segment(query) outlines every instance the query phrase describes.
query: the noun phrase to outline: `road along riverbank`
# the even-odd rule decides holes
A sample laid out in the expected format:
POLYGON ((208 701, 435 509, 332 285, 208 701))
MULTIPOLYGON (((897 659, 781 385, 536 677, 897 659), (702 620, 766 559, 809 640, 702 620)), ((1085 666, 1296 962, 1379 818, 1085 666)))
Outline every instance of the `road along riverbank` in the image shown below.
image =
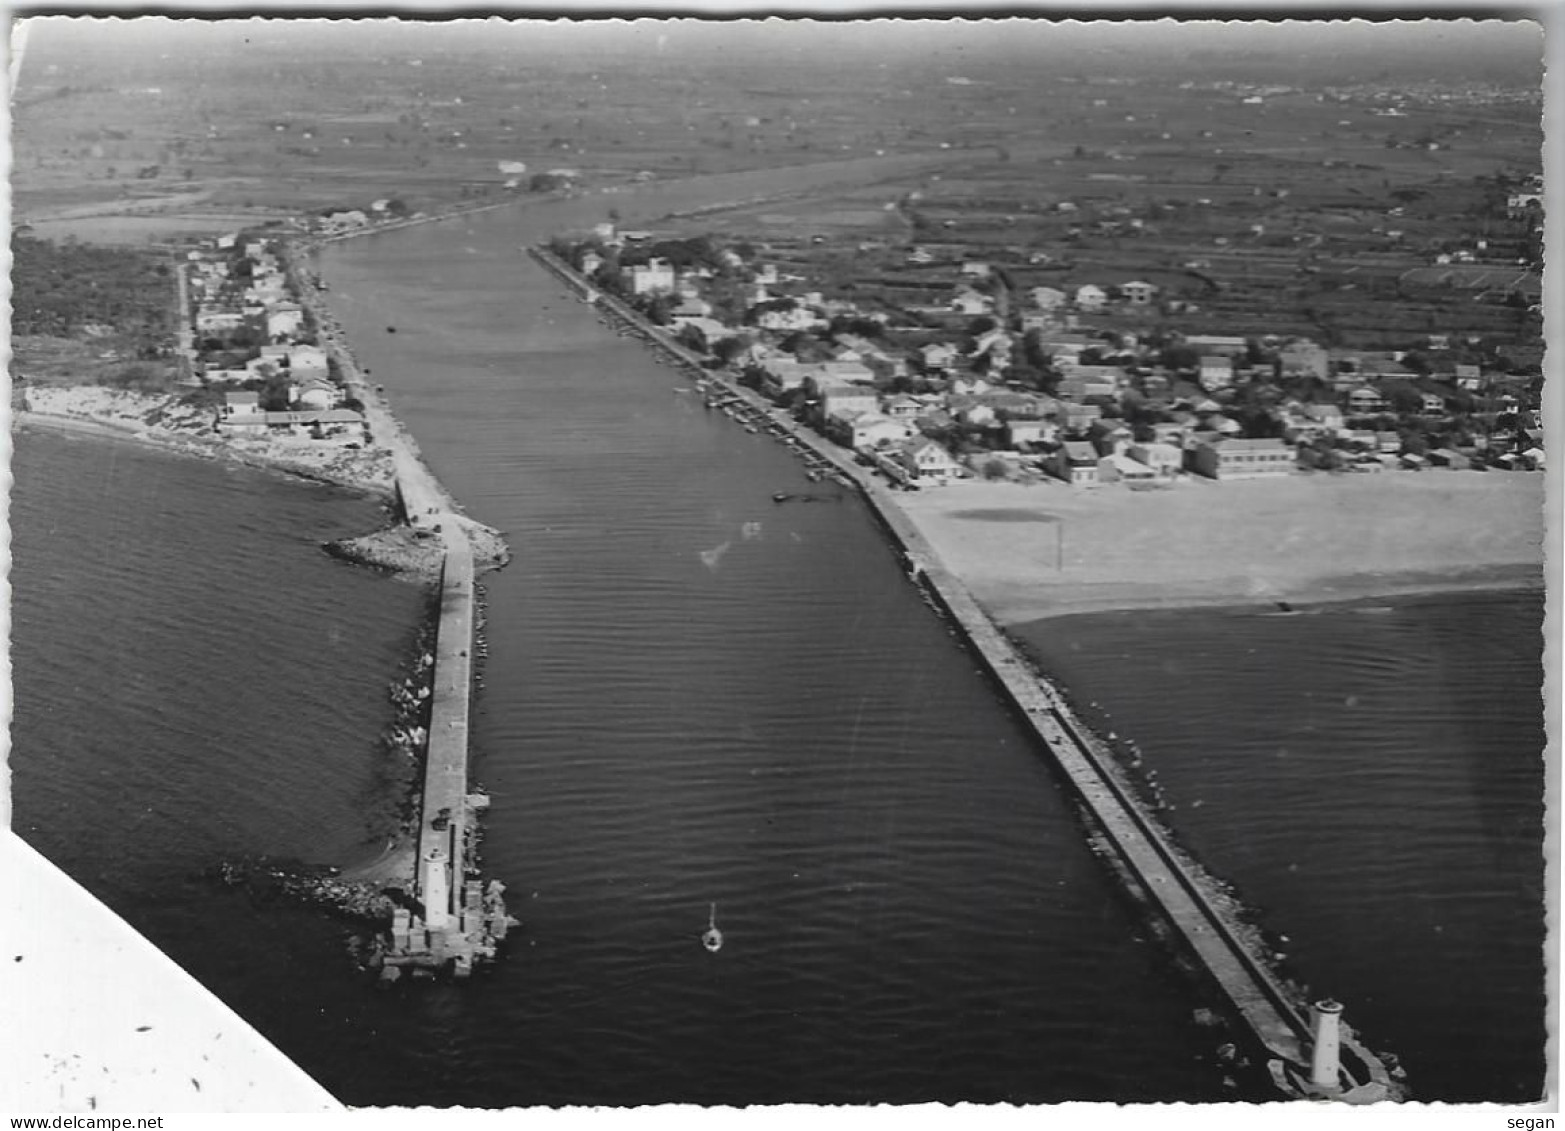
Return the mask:
POLYGON ((527 252, 624 331, 644 338, 667 359, 694 374, 708 394, 708 404, 721 406, 751 431, 763 427, 803 456, 807 462, 858 488, 905 561, 909 577, 923 588, 935 606, 955 625, 1009 703, 1073 790, 1087 818, 1113 848, 1120 873, 1133 882, 1139 898, 1161 916, 1178 945, 1212 981, 1249 1037, 1250 1052, 1260 1058, 1280 1092, 1368 1102, 1400 1095, 1400 1089, 1383 1063, 1340 1023, 1336 1003, 1322 1003, 1312 1017, 1268 968, 1255 934, 1240 922, 1218 884, 1173 847, 1172 839, 1118 774, 1100 743, 1071 714, 1064 698, 1032 669, 900 508, 888 488, 839 449, 795 424, 727 375, 703 368, 702 360, 614 297, 603 295, 549 251, 533 247, 527 252))

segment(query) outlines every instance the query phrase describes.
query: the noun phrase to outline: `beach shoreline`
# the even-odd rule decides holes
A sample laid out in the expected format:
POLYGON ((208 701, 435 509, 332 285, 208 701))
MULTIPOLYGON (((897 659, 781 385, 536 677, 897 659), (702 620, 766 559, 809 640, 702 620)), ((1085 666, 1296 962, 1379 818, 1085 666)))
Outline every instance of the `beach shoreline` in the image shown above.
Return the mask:
MULTIPOLYGON (((179 394, 149 395, 85 385, 27 387, 24 408, 12 407, 12 431, 41 430, 88 439, 130 442, 158 452, 265 471, 357 493, 392 509, 398 505, 397 455, 384 437, 374 437, 360 449, 316 442, 223 437, 210 429, 206 413, 182 403, 179 394), (169 420, 169 426, 148 421, 169 420)), ((388 572, 420 584, 438 580, 444 555, 440 540, 394 520, 370 532, 325 543, 321 548, 340 560, 388 572)), ((445 519, 466 533, 482 570, 501 568, 511 556, 502 534, 460 513, 455 504, 445 519)), ((416 450, 388 412, 379 419, 384 427, 398 429, 397 441, 411 449, 399 458, 417 459, 416 450)))
POLYGON ((250 467, 350 490, 385 502, 394 498, 394 483, 389 464, 375 449, 345 450, 335 446, 282 445, 267 441, 236 441, 189 427, 166 428, 146 423, 145 416, 167 409, 178 402, 178 395, 158 396, 117 392, 94 386, 53 386, 26 390, 30 401, 43 399, 46 407, 11 408, 11 430, 37 429, 92 438, 129 441, 169 454, 250 467))
POLYGON ((1283 615, 1321 607, 1366 605, 1463 594, 1546 590, 1546 581, 1542 567, 1515 565, 1479 570, 1392 576, 1368 574, 1346 575, 1314 589, 1291 590, 1287 598, 1249 597, 1233 593, 1189 594, 1159 597, 1150 585, 1115 591, 1104 590, 1062 600, 1034 617, 1015 610, 1002 624, 1007 630, 1066 617, 1138 612, 1155 613, 1202 609, 1217 614, 1283 615))

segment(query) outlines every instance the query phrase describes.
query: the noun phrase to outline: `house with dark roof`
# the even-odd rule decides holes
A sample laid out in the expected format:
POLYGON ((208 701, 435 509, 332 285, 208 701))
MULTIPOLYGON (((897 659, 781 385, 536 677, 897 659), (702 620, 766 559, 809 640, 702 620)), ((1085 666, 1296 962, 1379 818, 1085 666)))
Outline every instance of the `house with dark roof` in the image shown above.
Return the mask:
POLYGON ((1099 481, 1099 456, 1091 444, 1083 441, 1066 441, 1058 450, 1044 459, 1043 465, 1049 473, 1074 486, 1096 486, 1099 481))

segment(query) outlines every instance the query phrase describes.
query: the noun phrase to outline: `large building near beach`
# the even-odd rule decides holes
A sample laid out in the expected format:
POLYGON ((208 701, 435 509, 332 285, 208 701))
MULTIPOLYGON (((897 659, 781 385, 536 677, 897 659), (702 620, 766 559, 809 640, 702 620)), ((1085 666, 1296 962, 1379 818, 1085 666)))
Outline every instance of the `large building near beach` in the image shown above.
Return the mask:
POLYGON ((1291 473, 1296 465, 1296 452, 1279 439, 1248 439, 1215 437, 1195 444, 1186 451, 1186 466, 1188 470, 1213 479, 1227 479, 1286 474, 1291 473))

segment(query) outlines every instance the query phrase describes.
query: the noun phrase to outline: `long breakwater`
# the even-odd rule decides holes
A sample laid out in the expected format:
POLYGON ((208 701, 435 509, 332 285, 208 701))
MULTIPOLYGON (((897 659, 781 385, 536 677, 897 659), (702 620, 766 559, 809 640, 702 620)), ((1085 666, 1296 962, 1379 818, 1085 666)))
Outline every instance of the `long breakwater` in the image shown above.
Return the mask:
POLYGON ((1216 987, 1250 1039, 1251 1051, 1265 1060, 1272 1083, 1284 1094, 1368 1102, 1401 1096, 1404 1091, 1380 1060, 1338 1018, 1341 1006, 1328 1000, 1308 1013, 1273 974, 1206 874, 1174 848, 1171 840, 1115 770, 1108 752, 1072 714, 1063 697, 1035 672, 954 575, 949 573, 883 484, 832 444, 774 413, 758 394, 702 364, 702 359, 613 295, 606 295, 548 250, 534 246, 527 252, 583 299, 695 376, 708 390, 717 389, 726 403, 742 405, 748 420, 759 421, 801 454, 812 467, 830 467, 835 478, 855 485, 904 559, 909 576, 956 627, 1036 741, 1071 786, 1088 820, 1110 843, 1121 871, 1145 905, 1154 908, 1180 947, 1216 987))
POLYGON ((290 277, 318 326, 348 394, 363 406, 372 441, 390 456, 398 514, 402 522, 439 557, 437 586, 439 602, 422 760, 423 770, 417 831, 359 876, 402 890, 413 903, 393 910, 388 935, 372 954, 383 979, 395 982, 406 968, 425 976, 450 967, 459 978, 469 976, 476 965, 494 959, 513 921, 506 909, 501 881, 483 878, 477 864, 478 814, 489 805, 487 796, 469 790, 469 735, 478 603, 474 538, 494 535, 460 514, 456 502, 422 459, 414 441, 359 366, 328 308, 319 300, 315 277, 290 256, 290 277))

